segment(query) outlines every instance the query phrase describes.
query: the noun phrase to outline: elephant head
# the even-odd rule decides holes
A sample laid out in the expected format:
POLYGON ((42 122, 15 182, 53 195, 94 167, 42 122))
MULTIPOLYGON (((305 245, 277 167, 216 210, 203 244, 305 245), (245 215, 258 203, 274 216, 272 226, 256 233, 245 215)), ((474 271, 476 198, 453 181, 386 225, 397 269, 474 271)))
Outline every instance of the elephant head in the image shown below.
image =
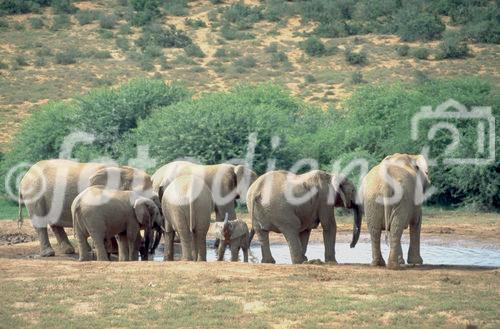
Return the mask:
POLYGON ((216 228, 216 236, 221 239, 228 241, 242 236, 248 233, 248 228, 245 223, 240 220, 230 220, 228 215, 226 212, 225 218, 223 223, 216 228))
POLYGON ((362 211, 361 207, 357 201, 357 192, 356 188, 353 183, 342 175, 333 175, 331 181, 333 187, 334 195, 333 203, 335 207, 341 207, 351 209, 353 210, 354 219, 353 226, 353 235, 350 247, 354 248, 359 238, 362 220, 362 211))
MULTIPOLYGON (((135 201, 133 206, 136 218, 138 223, 139 223, 140 227, 144 229, 144 241, 145 249, 149 250, 151 244, 152 238, 152 231, 153 225, 161 225, 162 220, 162 216, 158 207, 155 202, 150 199, 143 197, 138 197, 135 201)), ((146 260, 148 253, 144 252, 146 260)))

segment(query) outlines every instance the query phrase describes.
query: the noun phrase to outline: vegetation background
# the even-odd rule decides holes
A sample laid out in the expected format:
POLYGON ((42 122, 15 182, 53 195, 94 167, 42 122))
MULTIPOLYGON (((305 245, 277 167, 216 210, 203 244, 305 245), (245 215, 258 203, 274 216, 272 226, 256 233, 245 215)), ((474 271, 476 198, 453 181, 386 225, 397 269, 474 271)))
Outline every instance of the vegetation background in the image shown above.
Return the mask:
MULTIPOLYGON (((499 9, 496 1, 439 0, 399 1, 393 0, 371 1, 336 0, 288 1, 279 0, 251 1, 120 0, 110 1, 31 0, 1 0, 0 32, 2 36, 0 51, 0 87, 2 91, 0 176, 2 180, 11 166, 24 161, 32 162, 58 156, 62 140, 70 132, 80 130, 96 134, 97 140, 90 145, 79 145, 72 156, 85 161, 107 156, 125 163, 137 155, 136 145, 150 145, 150 157, 156 158, 158 166, 179 157, 191 156, 208 164, 245 156, 250 132, 259 133, 253 168, 259 173, 265 172, 268 158, 276 158, 278 168, 288 168, 300 158, 317 158, 323 169, 330 170, 337 159, 345 166, 352 159, 363 157, 372 165, 394 152, 419 153, 427 140, 411 141, 409 119, 425 105, 436 106, 452 97, 467 106, 481 105, 490 106, 498 123, 498 77, 499 9), (273 150, 270 143, 273 136, 280 136, 280 145, 273 150)), ((486 210, 499 209, 500 166, 496 158, 492 165, 479 167, 439 165, 431 168, 431 178, 437 190, 429 204, 486 210)), ((454 123, 460 125, 461 146, 453 156, 475 155, 476 123, 454 123)), ((441 130, 433 141, 432 154, 441 157, 452 138, 441 130)), ((496 128, 497 146, 500 134, 496 128)))

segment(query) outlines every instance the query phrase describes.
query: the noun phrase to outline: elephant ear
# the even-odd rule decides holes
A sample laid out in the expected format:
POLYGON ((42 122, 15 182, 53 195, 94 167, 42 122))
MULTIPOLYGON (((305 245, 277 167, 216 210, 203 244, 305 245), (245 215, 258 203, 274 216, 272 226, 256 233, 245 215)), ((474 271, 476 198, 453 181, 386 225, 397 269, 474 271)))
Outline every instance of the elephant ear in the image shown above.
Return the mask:
POLYGON ((150 209, 152 201, 142 197, 139 197, 134 203, 134 210, 136 217, 137 220, 141 226, 149 227, 151 224, 151 211, 150 209))
POLYGON ((236 165, 233 170, 236 180, 236 186, 238 194, 238 197, 242 199, 242 200, 246 200, 246 195, 249 188, 253 182, 257 179, 257 175, 250 169, 243 165, 236 165))
MULTIPOLYGON (((343 185, 345 180, 345 177, 341 175, 333 175, 331 178, 331 184, 333 188, 333 198, 332 198, 333 202, 331 202, 334 206, 339 207, 346 207, 348 204, 347 199, 345 193, 343 189, 343 185)), ((332 197, 332 194, 331 196, 330 194, 329 199, 332 197)))
POLYGON ((110 189, 122 189, 122 169, 115 167, 107 167, 99 170, 89 177, 90 186, 102 185, 110 189))
POLYGON ((214 225, 214 232, 215 238, 224 240, 225 239, 223 231, 224 229, 224 223, 222 222, 216 222, 212 225, 214 225))

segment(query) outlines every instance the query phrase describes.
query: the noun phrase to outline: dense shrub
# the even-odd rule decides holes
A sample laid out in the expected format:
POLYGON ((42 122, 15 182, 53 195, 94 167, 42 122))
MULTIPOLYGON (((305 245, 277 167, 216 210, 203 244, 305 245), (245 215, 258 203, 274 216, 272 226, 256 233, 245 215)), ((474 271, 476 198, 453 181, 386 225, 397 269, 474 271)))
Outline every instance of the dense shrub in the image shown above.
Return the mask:
POLYGON ((16 14, 32 12, 38 12, 42 6, 46 6, 50 4, 50 0, 2 0, 0 3, 0 16, 2 13, 9 14, 16 14))
POLYGON ((307 38, 305 41, 300 44, 300 46, 308 56, 322 56, 326 54, 327 52, 326 46, 324 44, 320 39, 314 36, 307 38))
POLYGON ((108 29, 114 29, 116 24, 116 16, 112 14, 110 15, 101 14, 99 18, 99 23, 101 28, 108 29))
POLYGON ((145 48, 150 45, 157 46, 164 48, 170 47, 177 48, 182 48, 187 46, 191 44, 192 42, 188 35, 183 31, 178 29, 173 25, 166 26, 166 27, 159 24, 153 24, 147 26, 143 28, 143 32, 140 37, 136 41, 136 45, 144 49, 145 48))
POLYGON ((137 26, 143 26, 151 22, 162 15, 160 10, 163 0, 130 0, 129 3, 132 7, 130 11, 127 16, 132 25, 137 26))
POLYGON ((202 20, 200 19, 196 19, 186 18, 185 21, 185 25, 188 26, 195 28, 202 28, 207 27, 206 23, 202 20))
POLYGON ((8 69, 8 64, 0 60, 0 69, 4 70, 8 69))
POLYGON ((227 22, 235 24, 239 29, 244 29, 251 28, 253 24, 258 21, 262 18, 261 8, 244 4, 244 1, 241 0, 227 7, 222 14, 222 19, 227 22))
POLYGON ((470 23, 463 27, 463 32, 465 36, 476 42, 489 43, 500 44, 500 24, 494 19, 493 19, 470 23))
POLYGON ((364 82, 363 75, 361 72, 354 72, 351 77, 351 82, 354 84, 359 84, 364 82))
POLYGON ((184 48, 184 50, 187 56, 200 58, 204 58, 206 56, 205 54, 199 46, 195 44, 190 44, 184 48))
POLYGON ((437 59, 458 58, 463 58, 468 57, 469 51, 467 44, 459 34, 455 33, 447 33, 439 45, 438 48, 437 59))
POLYGON ((94 58, 99 59, 107 59, 112 58, 111 53, 107 50, 95 50, 90 52, 89 51, 89 55, 94 58))
POLYGON ((65 65, 72 64, 76 63, 77 59, 80 55, 80 53, 77 49, 73 48, 71 48, 66 50, 59 52, 55 54, 55 59, 54 59, 56 64, 61 64, 65 65))
POLYGON ((16 55, 14 58, 15 63, 20 66, 27 66, 29 65, 27 59, 25 55, 19 54, 20 55, 16 55))
POLYGON ((45 25, 43 20, 39 17, 31 17, 29 20, 30 24, 33 29, 42 29, 44 26, 45 25))
POLYGON ((69 15, 65 14, 62 14, 54 16, 52 24, 50 27, 51 32, 52 31, 56 31, 66 29, 70 27, 71 23, 69 15))
POLYGON ((417 6, 407 6, 399 11, 396 16, 396 32, 403 41, 410 41, 421 40, 426 41, 440 38, 442 33, 445 29, 445 25, 438 16, 424 11, 417 6))
POLYGON ((188 9, 188 1, 186 0, 170 0, 166 2, 165 7, 166 12, 171 15, 176 16, 187 16, 189 12, 188 9))
POLYGON ((367 57, 366 52, 362 50, 363 51, 356 52, 351 49, 346 49, 345 54, 345 58, 348 63, 352 65, 363 65, 367 63, 367 57))
POLYGON ((37 57, 35 60, 34 65, 37 67, 44 67, 46 65, 46 61, 45 57, 37 57))
POLYGON ((129 48, 130 48, 128 39, 124 37, 118 37, 115 42, 116 42, 117 47, 122 50, 125 51, 129 50, 129 48))
POLYGON ((398 55, 402 57, 406 57, 408 55, 410 47, 407 45, 403 45, 405 44, 396 46, 396 51, 398 55))
POLYGON ((234 63, 237 66, 245 68, 251 68, 255 67, 257 63, 255 58, 254 57, 250 55, 246 55, 236 60, 234 63))
POLYGON ((420 48, 416 48, 411 51, 411 55, 416 58, 424 60, 428 58, 430 54, 430 50, 428 48, 422 47, 418 47, 420 48))
POLYGON ((72 0, 51 0, 51 5, 55 13, 57 13, 72 14, 76 12, 78 8, 77 8, 73 5, 72 0))
POLYGON ((98 11, 94 10, 79 10, 75 15, 75 16, 78 21, 80 25, 84 25, 89 24, 98 19, 101 15, 102 14, 98 11))
POLYGON ((135 145, 150 145, 150 154, 161 164, 183 157, 194 157, 204 163, 218 163, 234 158, 244 158, 248 145, 248 138, 251 133, 257 133, 257 144, 254 157, 254 169, 261 173, 265 170, 268 158, 277 158, 278 167, 289 167, 294 160, 294 149, 299 135, 303 138, 317 127, 319 121, 307 122, 308 115, 321 115, 321 110, 310 108, 311 114, 305 112, 305 106, 282 90, 272 85, 264 85, 257 87, 239 87, 227 93, 211 93, 194 100, 184 101, 154 112, 150 117, 140 122, 138 126, 121 146, 124 158, 131 157, 135 145), (279 147, 273 150, 271 146, 272 136, 279 136, 281 140, 279 147))
POLYGON ((221 34, 225 39, 230 40, 246 40, 255 38, 254 34, 244 31, 240 31, 229 24, 224 24, 220 29, 221 34))

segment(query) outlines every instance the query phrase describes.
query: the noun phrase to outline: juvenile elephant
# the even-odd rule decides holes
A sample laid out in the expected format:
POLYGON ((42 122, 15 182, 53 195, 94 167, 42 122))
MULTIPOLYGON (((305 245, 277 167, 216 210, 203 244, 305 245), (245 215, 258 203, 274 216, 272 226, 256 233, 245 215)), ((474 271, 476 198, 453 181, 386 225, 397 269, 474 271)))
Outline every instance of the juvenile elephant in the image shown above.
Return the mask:
POLYGON ((351 248, 355 246, 359 237, 362 217, 360 208, 356 203, 356 188, 350 181, 342 177, 334 176, 318 169, 304 174, 298 175, 285 171, 271 171, 258 178, 250 188, 247 197, 247 204, 253 224, 251 236, 255 230, 261 243, 262 257, 262 263, 276 263, 271 254, 269 242, 269 231, 283 233, 290 248, 292 263, 301 263, 305 260, 305 256, 311 230, 322 224, 325 249, 325 262, 336 262, 335 255, 336 224, 334 214, 334 207, 341 207, 353 209, 354 213, 354 224, 351 248))
POLYGON ((390 252, 387 267, 392 268, 397 268, 404 263, 401 245, 401 237, 404 229, 410 226, 410 244, 408 254, 408 264, 423 264, 420 252, 420 234, 422 218, 421 204, 423 200, 423 196, 430 183, 427 163, 423 155, 396 154, 387 157, 378 165, 372 168, 363 180, 362 189, 364 209, 371 238, 372 250, 372 266, 386 266, 381 253, 380 244, 381 231, 385 229, 388 233, 390 242, 390 252))
POLYGON ((107 189, 103 186, 91 186, 78 195, 74 200, 71 207, 74 223, 74 229, 78 240, 80 261, 89 260, 90 247, 87 241, 88 236, 92 237, 96 248, 97 260, 102 261, 109 260, 107 251, 105 247, 105 242, 116 236, 118 237, 119 261, 138 260, 138 248, 141 243, 136 240, 140 237, 139 230, 144 229, 145 237, 149 237, 153 223, 161 224, 162 218, 158 207, 152 200, 132 191, 124 191, 107 189))
POLYGON ((152 175, 153 187, 153 191, 157 192, 161 200, 163 192, 172 181, 179 176, 190 175, 201 177, 212 192, 212 199, 215 205, 216 221, 222 222, 226 213, 229 215, 229 220, 236 219, 235 204, 235 200, 239 198, 246 199, 246 194, 249 187, 255 180, 257 176, 253 171, 242 165, 221 164, 211 165, 201 165, 185 161, 175 161, 165 165, 160 168, 152 175))
POLYGON ((231 261, 233 262, 238 261, 239 250, 242 249, 244 256, 244 262, 248 262, 249 236, 249 232, 247 224, 240 219, 229 221, 227 216, 223 223, 216 223, 215 236, 220 239, 220 244, 218 250, 218 261, 223 261, 226 247, 228 244, 231 250, 231 261))
MULTIPOLYGON (((55 253, 49 241, 47 229, 47 224, 52 228, 63 253, 69 254, 74 253, 74 249, 67 237, 64 227, 72 227, 71 205, 76 196, 90 185, 98 185, 107 183, 103 178, 108 170, 115 171, 123 180, 112 182, 119 189, 127 189, 132 188, 134 179, 140 181, 136 176, 142 177, 145 173, 130 167, 116 167, 98 163, 82 163, 61 159, 39 161, 30 168, 21 181, 19 191, 19 221, 22 222, 22 205, 26 206, 33 225, 37 232, 40 243, 41 257, 54 256, 55 253)), ((144 185, 152 185, 151 179, 148 174, 144 179, 144 185)))
POLYGON ((191 175, 177 177, 171 182, 165 190, 162 197, 162 207, 165 218, 165 259, 171 261, 174 253, 173 244, 175 231, 180 237, 182 252, 182 260, 206 261, 206 237, 210 224, 210 216, 214 206, 212 200, 210 190, 201 178, 191 175))

